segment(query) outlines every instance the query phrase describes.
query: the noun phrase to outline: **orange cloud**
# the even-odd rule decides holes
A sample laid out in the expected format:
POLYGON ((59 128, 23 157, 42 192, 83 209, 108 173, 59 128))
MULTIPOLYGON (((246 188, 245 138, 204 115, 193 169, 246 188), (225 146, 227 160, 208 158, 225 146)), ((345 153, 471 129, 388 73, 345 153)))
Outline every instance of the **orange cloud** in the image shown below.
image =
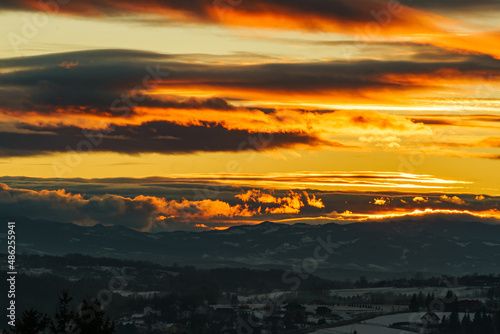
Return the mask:
POLYGON ((249 190, 244 194, 239 194, 235 195, 235 197, 240 199, 244 202, 248 202, 251 201, 261 203, 277 203, 279 199, 278 199, 270 194, 263 193, 259 190, 249 190))
POLYGON ((271 114, 258 110, 248 110, 242 109, 230 111, 207 110, 203 111, 186 109, 181 112, 177 109, 136 107, 137 114, 126 118, 113 119, 89 115, 83 115, 66 110, 64 118, 59 115, 47 115, 42 117, 38 114, 19 114, 20 119, 26 123, 39 124, 41 120, 49 124, 61 124, 77 126, 84 126, 89 129, 101 129, 109 127, 111 123, 115 125, 139 125, 151 121, 165 121, 184 126, 199 126, 208 123, 218 124, 229 130, 245 130, 253 133, 262 132, 275 132, 312 133, 328 135, 347 135, 354 136, 367 135, 392 136, 396 141, 398 136, 432 136, 431 128, 421 123, 415 123, 411 120, 403 116, 386 114, 374 111, 350 111, 342 110, 332 113, 308 112, 293 110, 277 110, 271 114))
POLYGON ((249 190, 245 193, 235 195, 235 197, 240 199, 244 202, 250 202, 250 201, 267 204, 279 204, 279 207, 269 207, 265 209, 265 213, 278 214, 296 214, 300 213, 300 209, 304 207, 304 202, 302 196, 303 195, 308 205, 317 208, 323 208, 325 207, 321 199, 315 197, 315 195, 310 195, 304 190, 302 194, 292 191, 288 191, 287 196, 280 197, 276 197, 270 194, 262 193, 262 191, 253 189, 254 190, 249 190))
POLYGON ((326 206, 322 203, 324 202, 319 198, 317 199, 314 194, 310 197, 308 193, 305 191, 303 192, 309 206, 320 208, 324 208, 326 206))
POLYGON ((450 197, 446 195, 442 195, 440 198, 442 201, 454 204, 461 205, 466 205, 468 204, 457 196, 454 196, 450 197))
POLYGON ((70 69, 79 65, 79 63, 78 61, 74 62, 70 61, 66 61, 59 64, 59 67, 62 67, 66 69, 70 69))
POLYGON ((414 202, 419 203, 425 203, 429 201, 428 198, 425 198, 421 196, 416 196, 418 197, 414 197, 413 200, 414 202))
POLYGON ((144 196, 139 196, 135 199, 144 200, 151 200, 155 202, 158 209, 161 213, 172 217, 186 219, 184 220, 217 218, 224 217, 250 217, 260 213, 259 209, 255 210, 250 209, 247 205, 243 206, 239 205, 232 206, 225 202, 218 200, 209 200, 191 201, 184 199, 181 201, 171 200, 173 201, 167 201, 163 199, 143 197, 144 196))
POLYGON ((384 205, 389 201, 387 200, 382 197, 380 198, 375 198, 374 200, 374 204, 377 205, 383 206, 384 205))
POLYGON ((500 137, 489 137, 482 140, 478 143, 478 146, 493 147, 500 147, 500 137))

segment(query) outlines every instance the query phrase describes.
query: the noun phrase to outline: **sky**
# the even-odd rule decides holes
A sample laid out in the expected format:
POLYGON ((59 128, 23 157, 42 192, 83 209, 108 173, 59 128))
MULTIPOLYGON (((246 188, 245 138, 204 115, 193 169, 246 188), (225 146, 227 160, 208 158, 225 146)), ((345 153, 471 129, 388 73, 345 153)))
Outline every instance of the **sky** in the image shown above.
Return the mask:
POLYGON ((295 223, 354 222, 435 215, 497 221, 500 217, 500 76, 500 0, 309 0, 176 0, 154 1, 81 0, 19 1, 7 0, 0 3, 0 152, 0 208, 12 215, 86 225, 122 225, 145 232, 222 229, 237 224, 254 224, 266 220, 295 223))

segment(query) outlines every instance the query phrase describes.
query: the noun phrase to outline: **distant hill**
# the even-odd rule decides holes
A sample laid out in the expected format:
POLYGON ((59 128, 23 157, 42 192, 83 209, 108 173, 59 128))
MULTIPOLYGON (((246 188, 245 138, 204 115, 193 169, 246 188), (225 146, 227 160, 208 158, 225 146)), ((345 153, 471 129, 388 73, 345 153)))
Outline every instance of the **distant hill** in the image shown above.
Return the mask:
MULTIPOLYGON (((468 273, 500 273, 500 226, 476 222, 457 222, 435 218, 382 223, 370 223, 311 225, 301 224, 289 225, 266 222, 256 225, 236 226, 224 231, 143 233, 122 227, 97 225, 92 227, 85 227, 48 221, 17 218, 17 231, 18 253, 62 255, 72 253, 150 261, 166 265, 178 264, 209 268, 226 266, 268 269, 290 269, 292 265, 304 266, 315 274, 333 279, 353 278, 366 273, 370 279, 396 277, 415 272, 460 275, 468 273), (329 254, 321 245, 318 238, 329 244, 329 254), (315 253, 323 258, 314 262, 315 253)), ((1 244, 5 245, 5 233, 0 240, 1 244)))

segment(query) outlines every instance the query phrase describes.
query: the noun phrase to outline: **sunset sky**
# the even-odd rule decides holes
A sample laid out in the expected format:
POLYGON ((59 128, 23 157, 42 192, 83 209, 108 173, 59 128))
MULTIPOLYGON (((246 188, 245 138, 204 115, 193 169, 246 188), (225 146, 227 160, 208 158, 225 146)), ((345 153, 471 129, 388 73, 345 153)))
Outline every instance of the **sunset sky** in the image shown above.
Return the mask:
POLYGON ((121 0, 7 0, 0 3, 0 123, 0 209, 8 214, 86 225, 119 224, 143 231, 204 230, 265 221, 320 223, 392 219, 435 214, 474 218, 495 222, 500 221, 500 1, 496 0, 306 0, 145 0, 141 1, 121 0))

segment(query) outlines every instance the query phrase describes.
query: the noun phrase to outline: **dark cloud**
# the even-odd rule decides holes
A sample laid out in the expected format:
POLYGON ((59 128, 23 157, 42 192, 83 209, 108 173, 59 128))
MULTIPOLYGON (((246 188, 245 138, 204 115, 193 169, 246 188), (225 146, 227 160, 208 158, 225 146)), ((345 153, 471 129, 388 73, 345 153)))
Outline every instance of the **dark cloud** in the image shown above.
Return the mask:
POLYGON ((237 108, 230 103, 225 99, 216 97, 212 98, 200 99, 198 98, 174 99, 175 98, 169 99, 164 98, 160 99, 155 99, 147 96, 145 100, 140 102, 140 106, 149 107, 163 108, 180 109, 202 109, 221 110, 225 111, 236 110, 237 108))
MULTIPOLYGON (((235 1, 221 0, 217 1, 209 0, 168 0, 164 1, 146 0, 139 2, 131 0, 99 0, 71 1, 56 6, 35 0, 27 0, 21 1, 8 0, 0 2, 0 8, 11 10, 33 10, 48 11, 83 16, 118 16, 124 20, 137 20, 137 15, 122 15, 142 13, 160 15, 164 17, 163 25, 172 21, 210 23, 224 22, 233 10, 248 15, 256 15, 268 13, 277 14, 281 17, 294 18, 303 29, 320 31, 323 27, 318 21, 334 22, 338 25, 344 26, 375 21, 374 12, 379 13, 389 8, 389 4, 396 1, 382 0, 311 0, 307 1, 295 0, 269 0, 235 1)), ((402 5, 419 9, 444 9, 456 11, 499 9, 498 0, 400 0, 402 5)), ((424 23, 416 24, 412 17, 398 12, 399 15, 393 15, 390 20, 394 24, 405 24, 425 27, 424 23)), ((159 18, 152 16, 140 18, 156 23, 159 18)), ((254 23, 259 26, 259 21, 254 23)))
POLYGON ((62 190, 54 191, 43 190, 38 192, 26 189, 15 189, 0 183, 0 211, 7 212, 12 215, 21 215, 33 218, 49 219, 61 222, 70 222, 85 225, 92 225, 100 222, 112 225, 121 225, 140 230, 149 229, 152 225, 157 211, 153 202, 147 199, 138 200, 112 195, 106 195, 84 199, 79 195, 69 194, 62 190))
POLYGON ((252 133, 242 130, 229 130, 219 125, 209 123, 193 126, 184 126, 164 121, 154 121, 138 125, 116 126, 110 130, 88 130, 73 126, 36 126, 24 124, 17 125, 21 130, 29 130, 29 133, 0 132, 0 156, 17 156, 45 154, 55 152, 65 152, 69 149, 82 152, 93 151, 101 152, 105 151, 129 154, 152 153, 179 154, 203 151, 208 152, 233 151, 262 151, 272 149, 293 147, 297 145, 315 146, 322 145, 343 147, 339 144, 325 141, 312 135, 297 133, 252 133))
POLYGON ((456 12, 466 12, 470 13, 473 9, 480 11, 481 10, 485 11, 488 10, 500 10, 500 2, 497 0, 476 0, 472 1, 468 0, 400 0, 401 4, 411 7, 425 9, 431 9, 446 10, 456 12))
MULTIPOLYGON (((388 80, 387 75, 400 76, 426 74, 432 75, 438 71, 446 71, 461 76, 477 76, 481 73, 498 73, 499 61, 487 56, 462 56, 441 61, 383 61, 369 60, 352 62, 336 61, 313 63, 272 63, 252 65, 222 65, 191 63, 181 55, 161 55, 148 52, 99 50, 0 60, 0 66, 5 70, 0 76, 0 108, 10 112, 62 113, 66 112, 110 116, 115 115, 112 105, 116 99, 121 99, 123 95, 130 97, 142 90, 161 88, 181 89, 188 87, 211 88, 225 90, 246 90, 282 93, 298 93, 302 94, 328 92, 360 92, 375 89, 405 89, 421 84, 388 80), (159 80, 150 74, 157 69, 164 74, 159 80)), ((156 98, 142 95, 139 106, 165 108, 235 110, 234 106, 225 98, 215 97, 203 99, 171 97, 156 98)))
POLYGON ((434 119, 418 118, 414 118, 411 120, 415 123, 421 123, 427 125, 455 125, 455 123, 451 121, 442 119, 434 119))
MULTIPOLYGON (((139 2, 131 0, 89 0, 85 1, 72 1, 58 6, 57 11, 77 15, 111 16, 126 13, 143 13, 160 14, 173 19, 176 13, 181 13, 185 19, 202 22, 217 22, 223 18, 214 13, 214 9, 235 8, 246 13, 265 13, 272 12, 290 16, 302 15, 304 17, 319 18, 346 23, 359 22, 368 22, 374 20, 369 10, 377 10, 386 9, 388 1, 380 0, 333 0, 329 1, 317 0, 302 1, 298 0, 264 0, 242 1, 225 1, 215 2, 211 0, 169 0, 165 1, 147 0, 139 2)), ((1 2, 1 7, 5 9, 34 10, 54 10, 53 6, 44 6, 42 2, 34 0, 16 1, 9 0, 1 2)), ((315 29, 315 22, 311 20, 308 28, 315 29)), ((395 18, 395 20, 403 20, 403 18, 395 18)))
POLYGON ((43 113, 55 113, 58 107, 78 107, 83 106, 82 113, 97 113, 112 114, 111 105, 115 99, 135 88, 143 86, 143 80, 148 73, 147 66, 161 60, 166 61, 170 56, 136 51, 106 50, 87 51, 0 60, 0 65, 5 69, 11 68, 10 72, 0 75, 0 107, 13 111, 35 111, 43 113), (75 64, 66 68, 65 64, 75 64))

